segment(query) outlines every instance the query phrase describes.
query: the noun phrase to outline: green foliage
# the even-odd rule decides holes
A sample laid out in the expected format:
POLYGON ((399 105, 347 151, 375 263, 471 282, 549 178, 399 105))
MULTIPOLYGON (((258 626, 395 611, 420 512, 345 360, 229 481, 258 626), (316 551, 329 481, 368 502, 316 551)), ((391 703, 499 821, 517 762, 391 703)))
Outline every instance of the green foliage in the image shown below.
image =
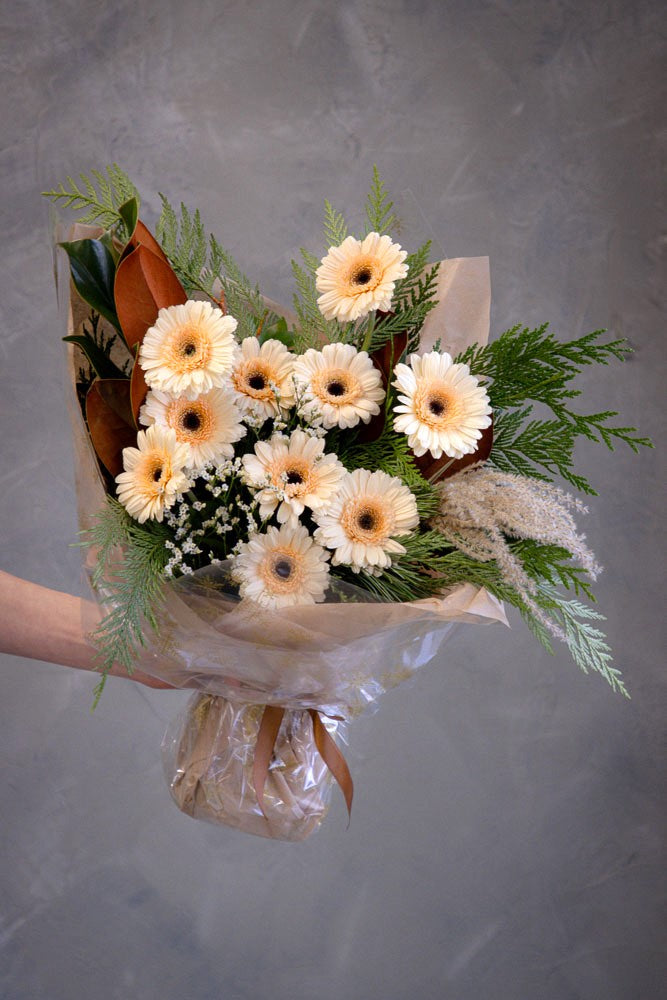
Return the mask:
POLYGON ((338 246, 344 241, 348 234, 348 227, 342 214, 336 212, 328 201, 325 201, 325 210, 324 229, 325 239, 327 247, 338 246))
POLYGON ((139 195, 137 190, 127 175, 115 163, 106 167, 106 173, 96 170, 91 170, 91 176, 80 173, 80 181, 75 181, 71 176, 67 176, 67 185, 61 183, 53 190, 41 192, 44 196, 66 208, 71 208, 82 211, 78 221, 82 223, 98 223, 105 228, 117 227, 119 237, 130 236, 120 208, 131 199, 135 199, 139 205, 139 195))
POLYGON ((391 428, 391 421, 386 422, 382 435, 376 441, 358 444, 348 436, 340 441, 336 446, 340 459, 349 471, 361 468, 383 471, 389 475, 398 477, 404 482, 415 496, 420 519, 427 519, 433 516, 438 508, 438 494, 432 485, 422 476, 417 467, 404 435, 395 434, 391 428))
POLYGON ((405 278, 397 282, 393 300, 391 314, 381 318, 374 326, 370 347, 371 351, 377 350, 398 333, 408 333, 407 353, 417 350, 422 326, 427 315, 436 305, 435 296, 437 291, 438 263, 427 267, 431 246, 428 240, 415 254, 410 254, 406 260, 408 272, 405 278))
POLYGON ((116 263, 109 249, 102 240, 92 239, 82 239, 71 242, 63 242, 59 244, 68 254, 72 279, 81 298, 116 328, 120 332, 120 326, 116 311, 114 297, 114 283, 116 271, 116 263))
POLYGON ((610 648, 603 633, 589 623, 593 621, 605 620, 603 615, 578 601, 564 599, 551 584, 541 583, 538 589, 539 603, 565 632, 567 645, 574 660, 584 673, 594 671, 598 673, 608 682, 612 689, 630 699, 630 697, 620 671, 612 666, 612 657, 610 648))
POLYGON ((595 601, 586 570, 572 561, 572 555, 568 549, 558 545, 541 543, 531 539, 514 540, 510 546, 514 555, 519 558, 529 576, 536 581, 545 580, 552 585, 560 585, 569 590, 573 590, 576 595, 584 594, 588 599, 595 601))
POLYGON ((583 415, 571 410, 570 401, 581 394, 570 383, 589 364, 606 364, 612 359, 623 360, 630 351, 624 340, 598 343, 603 331, 595 331, 570 342, 559 342, 544 326, 534 329, 514 327, 486 346, 469 347, 456 361, 468 363, 474 375, 489 382, 487 389, 494 412, 494 439, 491 462, 503 471, 513 472, 549 481, 557 474, 583 492, 594 494, 594 490, 585 477, 573 471, 574 447, 579 437, 603 443, 612 451, 617 441, 625 442, 636 452, 642 446, 652 447, 649 439, 637 436, 634 427, 610 426, 608 422, 619 414, 612 410, 583 415), (554 419, 530 419, 534 403, 543 404, 551 410, 554 419))
POLYGON ((366 200, 365 212, 367 222, 366 233, 373 232, 390 234, 397 224, 397 218, 393 212, 393 203, 389 198, 386 192, 384 183, 381 179, 377 166, 374 165, 371 188, 366 200))
POLYGON ((341 324, 334 320, 326 321, 317 304, 318 294, 315 283, 315 272, 321 261, 305 249, 301 249, 302 263, 292 260, 292 270, 297 290, 293 300, 294 308, 298 318, 298 324, 293 348, 301 353, 311 347, 320 347, 324 343, 348 340, 353 324, 341 324))
POLYGON ((163 572, 169 556, 164 542, 170 537, 168 529, 155 521, 141 525, 130 517, 119 502, 107 496, 106 504, 97 517, 96 525, 84 533, 83 545, 98 548, 97 562, 92 581, 111 607, 100 623, 94 635, 100 662, 101 679, 95 690, 94 709, 102 694, 108 673, 115 663, 120 663, 131 675, 137 652, 145 643, 144 630, 147 624, 157 630, 156 615, 162 600, 164 583, 163 572))
POLYGON ((258 334, 262 328, 271 327, 279 318, 266 308, 257 286, 253 286, 238 266, 229 252, 222 247, 213 235, 207 235, 199 211, 191 213, 183 203, 178 214, 164 195, 160 194, 162 211, 156 227, 157 238, 187 293, 202 292, 218 303, 214 290, 216 280, 220 282, 222 302, 227 310, 238 322, 237 335, 240 339, 258 334))

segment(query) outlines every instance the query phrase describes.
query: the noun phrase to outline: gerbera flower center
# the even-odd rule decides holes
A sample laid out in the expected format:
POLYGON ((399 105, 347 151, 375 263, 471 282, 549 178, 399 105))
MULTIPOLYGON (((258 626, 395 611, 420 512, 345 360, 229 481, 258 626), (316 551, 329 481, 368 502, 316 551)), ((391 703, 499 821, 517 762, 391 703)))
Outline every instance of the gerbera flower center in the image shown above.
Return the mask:
POLYGON ((280 489, 284 489, 290 497, 298 496, 308 492, 311 469, 309 462, 301 461, 292 456, 284 456, 282 460, 278 460, 274 465, 271 475, 274 485, 280 489))
POLYGON ((274 565, 274 573, 282 579, 289 579, 292 572, 292 565, 290 561, 284 558, 283 558, 276 561, 274 565))
POLYGON ((415 413, 419 420, 431 427, 440 428, 447 426, 455 419, 458 406, 457 399, 446 387, 431 383, 426 385, 418 385, 414 399, 414 407, 415 413))
POLYGON ((343 513, 342 524, 347 535, 353 541, 376 544, 391 535, 392 519, 386 504, 378 498, 368 497, 361 497, 351 503, 343 513))
POLYGON ((348 272, 346 284, 348 294, 356 295, 364 292, 371 291, 378 285, 381 275, 381 271, 376 260, 361 259, 355 262, 348 272))
POLYGON ((155 452, 145 457, 141 475, 144 485, 144 489, 152 496, 160 496, 164 491, 164 483, 171 477, 171 466, 169 460, 161 453, 155 454, 155 452))
POLYGON ((260 569, 260 574, 269 593, 276 594, 283 594, 298 590, 303 580, 303 569, 298 554, 289 548, 280 547, 273 550, 263 562, 260 569))
POLYGON ((279 383, 279 373, 262 361, 254 359, 250 362, 242 363, 233 375, 232 380, 237 391, 245 395, 261 400, 274 399, 274 392, 269 383, 279 383))
POLYGON ((210 358, 210 344, 207 338, 196 327, 188 326, 177 331, 169 352, 173 369, 181 373, 205 367, 208 363, 210 358))
POLYGON ((186 412, 185 412, 181 420, 181 425, 185 430, 192 431, 198 430, 201 426, 201 418, 197 412, 191 410, 186 412))
POLYGON ((183 399, 172 401, 167 410, 167 422, 176 432, 177 440, 194 445, 210 440, 215 428, 215 420, 211 406, 202 400, 190 401, 183 399))
POLYGON ((353 278, 354 283, 360 285, 364 285, 368 283, 371 279, 372 275, 370 268, 366 267, 361 267, 356 273, 353 278))
POLYGON ((356 402, 362 393, 362 388, 358 379, 349 371, 342 369, 326 369, 315 374, 311 384, 313 393, 323 402, 327 402, 334 406, 341 406, 356 402))

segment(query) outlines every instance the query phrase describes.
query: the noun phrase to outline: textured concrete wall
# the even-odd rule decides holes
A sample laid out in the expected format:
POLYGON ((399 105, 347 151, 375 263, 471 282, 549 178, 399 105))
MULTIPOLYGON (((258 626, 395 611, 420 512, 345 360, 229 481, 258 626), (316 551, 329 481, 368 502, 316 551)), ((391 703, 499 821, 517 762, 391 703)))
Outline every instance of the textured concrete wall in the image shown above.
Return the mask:
MULTIPOLYGON (((319 833, 301 846, 274 844, 193 822, 174 809, 162 780, 159 751, 162 730, 187 697, 113 681, 92 718, 90 675, 5 656, 0 667, 2 997, 8 1000, 330 998, 504 1000, 654 1000, 661 980, 659 753, 663 605, 659 523, 662 450, 639 456, 589 446, 579 456, 603 495, 592 501, 586 534, 607 570, 597 587, 611 642, 634 696, 630 704, 575 668, 562 648, 549 658, 514 617, 513 631, 461 629, 441 662, 383 700, 378 714, 354 725, 349 755, 358 794, 349 831, 340 801, 319 833)), ((72 469, 45 209, 38 192, 72 173, 117 160, 134 176, 154 220, 158 190, 204 209, 206 221, 273 298, 290 299, 289 259, 301 244, 316 245, 322 200, 353 210, 360 202, 376 162, 415 233, 433 236, 443 256, 491 255, 493 289, 492 330, 549 320, 564 338, 601 326, 629 338, 636 352, 627 365, 582 380, 588 408, 616 408, 661 443, 663 338, 659 166, 665 19, 657 2, 402 0, 326 2, 3 0, 0 4, 2 244, 0 287, 2 568, 64 591, 80 589, 72 469)))

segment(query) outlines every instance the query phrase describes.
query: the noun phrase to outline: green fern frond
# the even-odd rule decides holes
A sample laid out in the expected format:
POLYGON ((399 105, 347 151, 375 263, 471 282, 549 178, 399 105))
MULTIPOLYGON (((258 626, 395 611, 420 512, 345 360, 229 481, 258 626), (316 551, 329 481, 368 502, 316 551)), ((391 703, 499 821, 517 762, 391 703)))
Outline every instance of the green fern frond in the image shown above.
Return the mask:
POLYGON ((310 347, 320 347, 324 343, 346 340, 352 324, 340 324, 335 321, 327 321, 322 314, 317 303, 318 295, 315 283, 315 271, 320 261, 306 250, 301 249, 302 264, 292 260, 292 270, 297 290, 293 300, 294 308, 298 318, 298 328, 296 333, 294 346, 295 350, 302 353, 310 347))
POLYGON ((60 203, 63 207, 82 211, 78 221, 85 224, 98 223, 106 229, 116 225, 124 234, 125 224, 118 208, 131 198, 136 198, 139 204, 139 193, 128 175, 114 162, 106 167, 106 172, 91 170, 91 177, 81 172, 80 181, 76 181, 71 176, 67 176, 67 185, 60 183, 57 188, 41 193, 55 203, 60 203))
POLYGON ((393 203, 389 198, 386 192, 384 183, 380 176, 377 166, 374 166, 371 187, 366 202, 365 211, 367 223, 366 233, 375 232, 382 234, 386 233, 390 234, 397 225, 397 218, 393 212, 393 203))
POLYGON ((335 211, 329 202, 325 200, 325 208, 324 229, 325 241, 328 248, 338 246, 345 240, 348 234, 348 227, 342 214, 335 211))
POLYGON ((258 288, 243 273, 230 253, 223 248, 214 236, 206 233, 199 210, 191 213, 183 203, 178 214, 164 195, 160 194, 162 210, 156 229, 157 238, 188 294, 201 291, 218 303, 215 293, 215 284, 219 282, 226 311, 237 320, 237 335, 240 339, 257 334, 262 325, 272 326, 279 318, 266 308, 258 288))
POLYGON ((85 533, 83 544, 96 546, 99 551, 93 582, 110 609, 100 622, 93 636, 98 653, 101 678, 95 689, 93 710, 99 701, 109 672, 115 663, 120 663, 131 675, 138 650, 146 642, 144 633, 146 626, 157 629, 157 612, 163 599, 164 569, 169 557, 165 543, 169 537, 169 529, 157 522, 148 522, 142 525, 132 519, 119 502, 107 496, 107 502, 97 518, 97 523, 85 533))

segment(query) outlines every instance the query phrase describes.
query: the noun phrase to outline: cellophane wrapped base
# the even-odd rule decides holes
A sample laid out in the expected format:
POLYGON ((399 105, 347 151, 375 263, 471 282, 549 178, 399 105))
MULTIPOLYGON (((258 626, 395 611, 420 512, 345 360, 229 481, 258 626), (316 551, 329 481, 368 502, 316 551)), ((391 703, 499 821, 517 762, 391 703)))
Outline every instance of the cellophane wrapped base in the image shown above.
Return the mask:
MULTIPOLYGON (((302 841, 317 829, 328 811, 331 798, 331 775, 315 745, 312 720, 308 711, 286 710, 277 738, 264 790, 264 814, 259 807, 253 781, 254 754, 264 706, 234 703, 220 696, 198 694, 191 699, 184 713, 171 723, 163 742, 163 762, 172 797, 181 810, 192 817, 228 826, 263 837, 288 841, 302 841)), ((332 737, 341 730, 341 724, 327 718, 324 723, 332 737)))

